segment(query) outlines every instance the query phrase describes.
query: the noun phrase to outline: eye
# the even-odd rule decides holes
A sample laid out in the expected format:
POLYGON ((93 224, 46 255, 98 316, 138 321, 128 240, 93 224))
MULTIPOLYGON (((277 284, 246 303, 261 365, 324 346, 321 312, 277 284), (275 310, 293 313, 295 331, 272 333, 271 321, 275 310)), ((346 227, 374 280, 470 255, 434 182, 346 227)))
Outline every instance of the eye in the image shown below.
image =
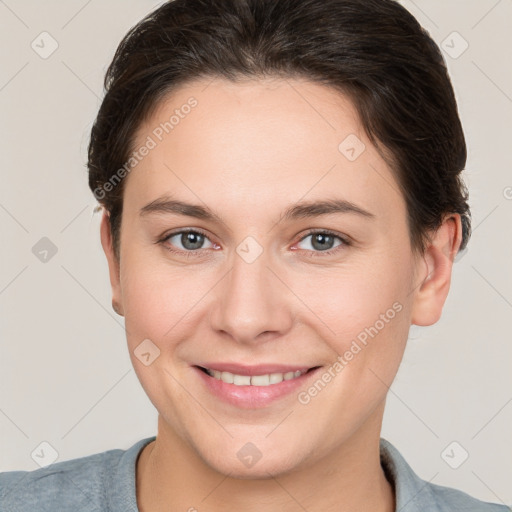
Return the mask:
POLYGON ((165 248, 172 252, 179 253, 189 253, 187 256, 192 255, 191 253, 197 253, 204 249, 215 247, 216 245, 209 240, 205 233, 197 230, 183 230, 177 232, 171 233, 164 236, 159 242, 163 244, 165 248), (205 240, 209 242, 210 246, 204 247, 205 240), (173 247, 178 247, 178 249, 173 249, 173 247))
POLYGON ((317 256, 332 255, 345 247, 350 245, 350 241, 346 238, 339 235, 328 230, 317 230, 309 232, 306 236, 301 239, 299 243, 301 243, 310 238, 312 239, 306 244, 305 250, 310 251, 312 256, 317 256), (337 239, 339 243, 335 245, 337 239))

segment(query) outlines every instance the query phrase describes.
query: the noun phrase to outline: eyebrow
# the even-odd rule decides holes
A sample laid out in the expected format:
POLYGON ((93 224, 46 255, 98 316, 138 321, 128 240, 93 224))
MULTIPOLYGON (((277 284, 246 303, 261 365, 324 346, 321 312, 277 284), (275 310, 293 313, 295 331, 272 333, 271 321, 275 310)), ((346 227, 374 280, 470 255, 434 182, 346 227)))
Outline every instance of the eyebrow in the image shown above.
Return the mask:
MULTIPOLYGON (((342 213, 352 213, 368 219, 376 218, 374 214, 364 209, 349 201, 342 199, 330 199, 326 200, 312 201, 298 203, 287 208, 280 220, 288 221, 306 218, 311 218, 323 215, 342 213)), ((182 201, 172 199, 166 196, 158 198, 142 207, 140 211, 140 216, 145 216, 151 214, 176 214, 224 224, 223 219, 207 207, 182 201)))

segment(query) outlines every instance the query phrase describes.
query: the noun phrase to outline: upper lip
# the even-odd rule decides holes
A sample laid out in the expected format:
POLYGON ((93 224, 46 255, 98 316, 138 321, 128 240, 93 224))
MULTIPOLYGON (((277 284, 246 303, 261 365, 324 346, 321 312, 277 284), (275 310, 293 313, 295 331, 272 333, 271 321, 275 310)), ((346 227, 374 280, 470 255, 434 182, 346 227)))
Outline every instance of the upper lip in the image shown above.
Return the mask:
POLYGON ((211 362, 213 363, 205 363, 197 366, 211 370, 224 371, 239 375, 252 376, 262 375, 274 373, 281 373, 294 372, 298 370, 302 371, 306 371, 316 366, 312 365, 298 365, 276 364, 243 365, 235 363, 211 362))

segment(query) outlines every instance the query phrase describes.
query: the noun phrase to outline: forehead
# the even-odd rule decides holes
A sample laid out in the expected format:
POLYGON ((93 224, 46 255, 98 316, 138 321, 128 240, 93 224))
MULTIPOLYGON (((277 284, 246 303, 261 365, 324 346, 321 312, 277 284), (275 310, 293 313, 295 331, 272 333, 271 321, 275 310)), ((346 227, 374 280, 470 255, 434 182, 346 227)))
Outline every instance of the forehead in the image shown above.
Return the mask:
POLYGON ((404 205, 393 174, 365 134, 355 107, 346 96, 335 90, 322 85, 293 79, 251 80, 235 83, 220 79, 206 79, 187 84, 174 92, 158 105, 152 114, 139 128, 134 147, 139 148, 151 140, 151 149, 129 175, 125 191, 125 202, 132 201, 138 208, 162 195, 178 193, 211 203, 212 208, 232 206, 239 208, 283 207, 303 198, 310 200, 336 195, 386 214, 390 201, 404 205))

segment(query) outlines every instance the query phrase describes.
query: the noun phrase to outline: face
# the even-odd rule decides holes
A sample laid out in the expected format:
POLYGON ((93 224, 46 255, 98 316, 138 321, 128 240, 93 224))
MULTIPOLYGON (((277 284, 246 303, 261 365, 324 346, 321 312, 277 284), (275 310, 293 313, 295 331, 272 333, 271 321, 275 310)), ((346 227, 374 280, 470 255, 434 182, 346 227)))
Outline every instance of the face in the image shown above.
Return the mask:
POLYGON ((150 148, 126 177, 120 245, 120 266, 112 255, 106 217, 102 229, 102 239, 109 262, 114 298, 125 318, 130 357, 142 386, 159 412, 163 433, 178 439, 210 467, 233 476, 244 477, 280 473, 303 467, 339 449, 357 436, 378 439, 386 394, 401 361, 411 322, 424 325, 440 313, 445 291, 425 295, 430 260, 414 256, 409 239, 405 203, 393 174, 365 134, 351 101, 334 90, 304 81, 251 81, 236 84, 221 80, 190 83, 166 99, 138 131, 135 148, 150 148), (215 368, 243 376, 233 383, 218 380, 197 367, 215 368), (243 375, 277 374, 251 381, 272 384, 249 386, 243 375), (288 370, 317 368, 291 380, 288 370), (256 464, 242 462, 261 457, 256 464))

